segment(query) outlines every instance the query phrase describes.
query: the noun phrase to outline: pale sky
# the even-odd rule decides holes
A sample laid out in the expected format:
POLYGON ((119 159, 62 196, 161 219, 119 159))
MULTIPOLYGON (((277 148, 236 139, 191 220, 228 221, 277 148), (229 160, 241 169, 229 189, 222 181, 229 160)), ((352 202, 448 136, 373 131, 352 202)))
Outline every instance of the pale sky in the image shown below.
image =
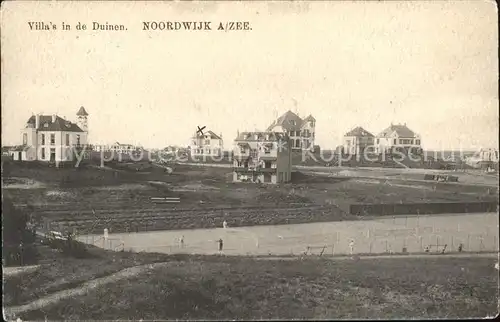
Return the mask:
POLYGON ((112 143, 116 141, 158 148, 173 144, 185 145, 199 124, 223 135, 225 147, 230 147, 238 130, 265 130, 275 116, 289 110, 297 110, 300 116, 313 115, 317 121, 316 143, 326 150, 340 144, 344 133, 359 125, 376 135, 392 123, 405 123, 422 136, 423 147, 427 149, 469 149, 498 146, 498 57, 497 8, 493 1, 342 2, 274 3, 259 2, 241 3, 65 2, 22 2, 2 2, 2 80, 1 84, 2 116, 2 145, 21 144, 20 130, 32 113, 57 114, 74 121, 80 105, 89 112, 90 143, 112 143), (252 31, 142 31, 142 21, 212 21, 212 30, 222 21, 249 21, 252 31), (91 25, 92 20, 126 25, 128 31, 76 31, 73 26, 79 21, 91 25), (59 28, 55 31, 30 31, 28 21, 54 22, 59 28), (73 25, 71 31, 61 31, 61 22, 73 25))

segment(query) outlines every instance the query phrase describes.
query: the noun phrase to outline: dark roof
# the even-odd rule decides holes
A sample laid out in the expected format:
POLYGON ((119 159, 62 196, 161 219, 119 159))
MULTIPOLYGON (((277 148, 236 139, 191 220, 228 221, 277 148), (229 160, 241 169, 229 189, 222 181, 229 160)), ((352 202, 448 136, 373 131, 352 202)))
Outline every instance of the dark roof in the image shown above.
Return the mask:
POLYGON ((201 138, 206 136, 207 134, 210 135, 210 138, 213 139, 221 140, 222 139, 221 136, 218 135, 213 132, 213 131, 210 130, 205 132, 204 131, 203 135, 200 133, 196 133, 196 135, 195 137, 201 138))
POLYGON ((301 127, 303 123, 303 120, 296 114, 291 111, 287 111, 286 113, 281 116, 276 120, 268 127, 267 131, 271 131, 275 126, 281 126, 285 129, 291 131, 300 130, 301 127))
POLYGON ((236 141, 265 141, 266 139, 266 135, 269 135, 269 139, 266 141, 269 141, 288 140, 288 136, 286 134, 278 132, 272 132, 269 131, 265 132, 243 132, 239 133, 239 134, 235 140, 236 141), (257 139, 255 139, 255 135, 257 135, 257 139), (245 138, 246 134, 249 137, 245 138))
POLYGON ((412 138, 416 136, 416 134, 405 125, 395 125, 391 124, 391 126, 390 126, 380 133, 377 137, 384 138, 390 137, 390 136, 394 131, 399 136, 397 137, 408 138, 412 138))
POLYGON ((300 118, 298 115, 289 110, 272 123, 267 129, 267 131, 272 131, 275 126, 281 126, 285 129, 289 131, 294 131, 299 130, 309 121, 316 121, 312 115, 307 116, 305 119, 300 118))
MULTIPOLYGON (((37 130, 40 131, 57 131, 80 132, 84 132, 77 124, 73 123, 62 118, 58 116, 56 116, 55 122, 52 122, 52 115, 40 115, 40 122, 39 126, 37 130), (47 126, 44 125, 47 124, 47 126)), ((36 123, 35 115, 31 116, 27 122, 27 124, 31 124, 34 128, 36 123)))
POLYGON ((366 137, 374 137, 374 135, 361 127, 357 127, 352 130, 346 133, 345 136, 366 137))
POLYGON ((83 106, 81 107, 80 108, 76 115, 79 116, 87 116, 89 115, 86 111, 83 106))

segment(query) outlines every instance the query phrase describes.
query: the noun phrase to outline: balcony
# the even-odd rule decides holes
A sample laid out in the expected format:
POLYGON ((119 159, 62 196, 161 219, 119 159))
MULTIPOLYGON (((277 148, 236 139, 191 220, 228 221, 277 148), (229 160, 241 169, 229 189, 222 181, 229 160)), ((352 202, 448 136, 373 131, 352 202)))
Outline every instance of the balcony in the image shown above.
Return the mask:
POLYGON ((233 171, 238 172, 244 173, 245 172, 251 172, 270 173, 275 173, 277 169, 278 168, 264 168, 259 166, 255 167, 249 167, 237 166, 233 166, 233 171))
POLYGON ((275 160, 277 159, 277 155, 269 154, 260 154, 258 157, 259 160, 275 160))

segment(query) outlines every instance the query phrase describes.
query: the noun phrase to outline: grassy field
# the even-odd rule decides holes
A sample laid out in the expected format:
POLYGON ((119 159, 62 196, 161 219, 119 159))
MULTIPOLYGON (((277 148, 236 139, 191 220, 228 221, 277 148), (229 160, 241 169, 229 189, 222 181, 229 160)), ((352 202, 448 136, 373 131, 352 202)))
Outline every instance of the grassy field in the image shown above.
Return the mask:
POLYGON ((354 178, 340 178, 298 174, 294 183, 275 185, 258 185, 231 182, 230 168, 205 167, 182 165, 175 165, 173 174, 169 174, 161 168, 143 166, 139 170, 89 167, 56 169, 39 165, 11 164, 4 175, 4 194, 20 207, 31 205, 38 216, 50 219, 55 225, 55 229, 94 233, 101 233, 105 227, 115 232, 187 229, 220 227, 225 219, 231 227, 334 221, 356 219, 348 213, 349 205, 355 203, 433 202, 460 201, 495 201, 499 198, 486 187, 423 183, 413 184, 400 179, 392 180, 389 185, 384 181, 370 181, 354 178), (167 197, 180 197, 180 204, 159 204, 151 201, 150 197, 167 197))
MULTIPOLYGON (((148 270, 135 278, 119 281, 111 287, 100 287, 80 297, 68 299, 21 315, 22 320, 77 320, 202 319, 373 319, 434 318, 463 318, 493 316, 498 313, 498 273, 493 267, 496 259, 478 258, 376 259, 338 260, 275 261, 213 256, 171 259, 167 267, 148 270)), ((31 293, 30 289, 44 284, 46 291, 51 283, 44 275, 61 270, 68 275, 81 263, 76 263, 45 269, 37 276, 23 279, 21 294, 31 293)), ((19 283, 11 283, 7 293, 19 283)), ((152 256, 152 254, 138 254, 135 256, 152 256)), ((24 295, 26 300, 34 295, 24 295)))

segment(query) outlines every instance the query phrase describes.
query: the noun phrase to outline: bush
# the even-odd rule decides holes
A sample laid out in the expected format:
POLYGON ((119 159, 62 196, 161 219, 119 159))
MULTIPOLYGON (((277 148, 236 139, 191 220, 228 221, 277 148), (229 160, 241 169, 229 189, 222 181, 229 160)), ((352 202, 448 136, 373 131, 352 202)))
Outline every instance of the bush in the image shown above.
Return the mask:
POLYGON ((33 245, 35 239, 35 235, 33 231, 27 228, 29 217, 27 213, 15 208, 11 200, 6 196, 2 196, 2 224, 3 246, 3 260, 5 265, 17 265, 32 264, 37 261, 37 252, 33 245))

